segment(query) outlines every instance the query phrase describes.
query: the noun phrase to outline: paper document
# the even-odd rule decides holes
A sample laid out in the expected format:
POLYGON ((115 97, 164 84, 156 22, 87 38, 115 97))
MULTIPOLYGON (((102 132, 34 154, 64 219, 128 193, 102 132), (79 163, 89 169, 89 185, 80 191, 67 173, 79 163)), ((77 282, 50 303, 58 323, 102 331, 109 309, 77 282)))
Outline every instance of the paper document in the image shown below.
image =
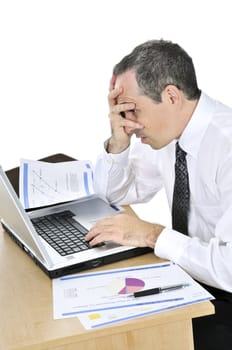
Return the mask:
POLYGON ((112 323, 128 319, 185 305, 214 298, 209 293, 196 282, 183 270, 177 265, 171 262, 166 263, 140 266, 128 268, 108 270, 96 273, 78 274, 63 277, 53 280, 53 295, 54 319, 74 316, 78 316, 81 321, 86 328, 93 328, 112 323), (188 284, 186 288, 164 293, 137 298, 133 297, 133 293, 140 290, 170 285, 181 284, 188 284))
POLYGON ((94 194, 93 183, 93 167, 90 161, 73 161, 57 163, 51 163, 40 161, 22 159, 20 163, 19 197, 25 209, 44 206, 68 201, 83 198, 94 194))
POLYGON ((86 329, 92 329, 114 324, 132 319, 145 316, 148 316, 155 313, 167 310, 178 306, 168 305, 172 303, 161 304, 163 305, 160 309, 151 305, 144 305, 136 306, 128 308, 120 309, 114 309, 105 311, 91 312, 83 313, 77 316, 82 324, 86 329))

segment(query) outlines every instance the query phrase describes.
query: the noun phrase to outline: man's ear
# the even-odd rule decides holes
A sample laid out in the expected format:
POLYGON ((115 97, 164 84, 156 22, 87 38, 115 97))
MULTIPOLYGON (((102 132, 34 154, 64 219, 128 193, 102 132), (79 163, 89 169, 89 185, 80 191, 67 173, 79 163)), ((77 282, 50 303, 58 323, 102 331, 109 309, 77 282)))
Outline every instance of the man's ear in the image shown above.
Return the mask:
POLYGON ((181 98, 180 90, 174 85, 167 85, 163 91, 162 95, 163 99, 164 99, 171 104, 176 104, 180 102, 181 98))

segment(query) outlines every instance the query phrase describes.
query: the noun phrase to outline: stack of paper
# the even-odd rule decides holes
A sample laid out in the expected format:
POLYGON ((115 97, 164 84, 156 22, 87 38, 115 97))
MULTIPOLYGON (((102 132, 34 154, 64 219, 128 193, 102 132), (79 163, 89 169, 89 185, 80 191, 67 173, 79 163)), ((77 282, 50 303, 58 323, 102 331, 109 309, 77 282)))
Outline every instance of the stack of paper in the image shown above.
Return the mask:
POLYGON ((121 269, 105 270, 101 272, 96 272, 66 276, 53 280, 54 319, 76 316, 78 316, 85 328, 89 329, 107 325, 137 317, 147 315, 166 310, 206 300, 213 299, 213 296, 195 281, 183 270, 177 265, 172 262, 140 266, 121 269), (142 297, 134 298, 133 293, 143 290, 158 287, 172 286, 178 284, 183 284, 184 288, 179 289, 142 297))

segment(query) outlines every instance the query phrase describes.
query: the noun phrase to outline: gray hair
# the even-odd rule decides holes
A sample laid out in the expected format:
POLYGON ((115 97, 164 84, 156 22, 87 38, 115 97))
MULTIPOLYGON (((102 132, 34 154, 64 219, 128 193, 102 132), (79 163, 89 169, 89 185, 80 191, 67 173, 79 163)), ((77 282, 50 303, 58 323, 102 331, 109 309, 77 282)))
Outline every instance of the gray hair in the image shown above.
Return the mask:
POLYGON ((183 92, 188 100, 194 100, 199 98, 201 92, 198 87, 195 69, 191 57, 177 44, 162 39, 160 40, 151 40, 141 44, 134 48, 132 52, 124 57, 113 69, 113 74, 117 76, 129 70, 135 70, 136 78, 141 94, 149 97, 156 102, 162 102, 161 94, 167 85, 174 85, 183 92))

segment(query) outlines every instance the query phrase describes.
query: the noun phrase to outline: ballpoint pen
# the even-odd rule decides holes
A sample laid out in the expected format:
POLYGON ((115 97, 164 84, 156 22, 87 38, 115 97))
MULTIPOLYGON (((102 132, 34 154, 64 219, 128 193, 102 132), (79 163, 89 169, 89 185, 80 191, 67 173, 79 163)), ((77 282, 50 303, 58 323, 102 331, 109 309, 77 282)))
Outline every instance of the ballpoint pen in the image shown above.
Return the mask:
POLYGON ((186 283, 185 284, 169 285, 171 286, 158 287, 150 289, 139 291, 132 294, 132 296, 137 297, 147 296, 155 294, 160 294, 160 293, 172 291, 184 288, 190 285, 186 283))

